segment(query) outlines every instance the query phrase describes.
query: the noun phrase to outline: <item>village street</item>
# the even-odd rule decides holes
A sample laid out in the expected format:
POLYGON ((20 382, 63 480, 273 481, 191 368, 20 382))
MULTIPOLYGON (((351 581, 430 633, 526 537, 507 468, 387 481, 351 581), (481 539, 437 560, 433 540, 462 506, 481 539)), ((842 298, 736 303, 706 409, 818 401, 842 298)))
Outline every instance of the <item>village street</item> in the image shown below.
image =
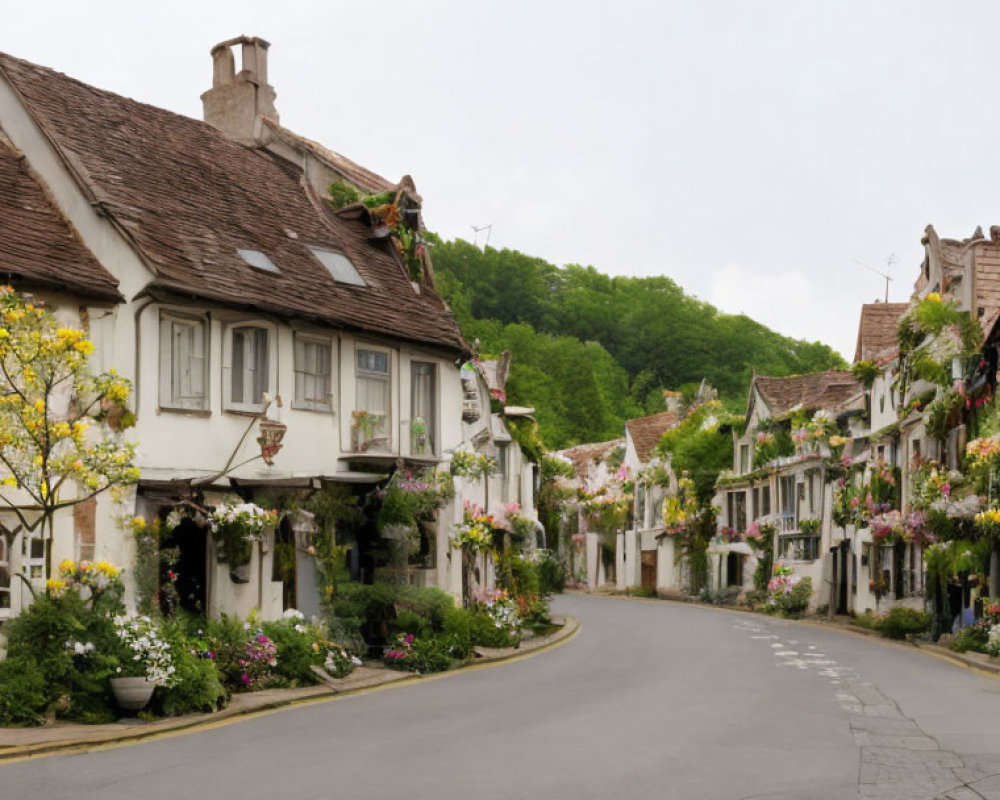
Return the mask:
POLYGON ((204 796, 252 798, 404 797, 551 798, 659 797, 664 798, 1000 798, 1000 684, 909 648, 781 620, 679 604, 570 595, 557 598, 556 609, 578 617, 582 632, 566 645, 524 660, 264 716, 239 723, 137 745, 0 766, 5 797, 161 799, 204 796))

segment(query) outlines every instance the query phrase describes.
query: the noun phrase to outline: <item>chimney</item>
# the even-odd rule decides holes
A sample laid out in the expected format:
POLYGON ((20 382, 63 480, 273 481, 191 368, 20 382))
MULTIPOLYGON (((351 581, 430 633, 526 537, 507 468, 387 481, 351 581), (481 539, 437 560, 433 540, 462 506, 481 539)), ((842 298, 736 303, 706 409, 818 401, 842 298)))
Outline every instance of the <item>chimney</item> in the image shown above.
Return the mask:
POLYGON ((683 399, 683 393, 664 389, 663 394, 665 400, 666 410, 675 413, 677 413, 681 411, 683 399))
POLYGON ((218 44, 211 51, 213 62, 213 87, 202 95, 204 120, 233 139, 245 144, 254 144, 257 118, 265 116, 277 122, 278 116, 274 104, 276 93, 267 80, 267 53, 270 43, 257 37, 241 36, 218 44), (233 49, 236 45, 241 47, 241 71, 235 73, 235 59, 233 49))

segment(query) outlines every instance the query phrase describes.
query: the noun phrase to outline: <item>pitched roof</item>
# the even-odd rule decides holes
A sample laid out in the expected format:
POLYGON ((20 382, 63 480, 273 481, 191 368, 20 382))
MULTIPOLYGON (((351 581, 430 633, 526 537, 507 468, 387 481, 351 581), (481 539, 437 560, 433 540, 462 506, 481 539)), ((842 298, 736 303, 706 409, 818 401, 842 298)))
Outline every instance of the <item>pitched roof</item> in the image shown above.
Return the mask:
POLYGON ((624 438, 609 441, 594 443, 584 443, 564 450, 558 451, 572 462, 577 475, 581 477, 586 477, 590 466, 602 462, 613 449, 624 445, 624 438))
POLYGON ((278 137, 294 147, 305 149, 321 161, 327 164, 354 186, 370 194, 385 192, 397 188, 390 181, 344 156, 312 140, 302 136, 282 126, 272 118, 262 117, 262 123, 278 137))
POLYGON ((811 409, 821 409, 837 411, 849 400, 862 391, 862 387, 849 370, 829 370, 824 372, 784 377, 755 375, 753 381, 768 407, 772 415, 777 416, 786 413, 798 405, 811 409))
POLYGON ((49 287, 69 288, 106 299, 121 300, 117 280, 105 270, 81 241, 70 223, 62 216, 37 179, 29 170, 24 158, 0 135, 0 268, 0 274, 49 287))
POLYGON ((463 353, 466 349, 453 315, 428 285, 416 292, 388 239, 375 240, 364 215, 334 214, 312 193, 300 167, 261 150, 238 144, 205 123, 90 87, 57 72, 0 54, 0 67, 46 135, 92 195, 99 209, 119 225, 156 277, 150 288, 289 316, 308 317, 334 326, 435 345, 463 353), (361 287, 335 281, 306 245, 335 250, 348 257, 369 286, 361 287), (255 270, 238 255, 237 249, 262 251, 281 272, 255 270))
POLYGON ((657 414, 635 419, 631 419, 626 422, 626 428, 632 439, 639 460, 644 463, 648 461, 660 439, 665 432, 674 427, 682 420, 682 415, 671 411, 665 411, 657 414))
POLYGON ((908 303, 880 303, 862 304, 855 357, 854 361, 875 361, 881 356, 896 352, 898 348, 897 333, 900 319, 908 308, 908 303))

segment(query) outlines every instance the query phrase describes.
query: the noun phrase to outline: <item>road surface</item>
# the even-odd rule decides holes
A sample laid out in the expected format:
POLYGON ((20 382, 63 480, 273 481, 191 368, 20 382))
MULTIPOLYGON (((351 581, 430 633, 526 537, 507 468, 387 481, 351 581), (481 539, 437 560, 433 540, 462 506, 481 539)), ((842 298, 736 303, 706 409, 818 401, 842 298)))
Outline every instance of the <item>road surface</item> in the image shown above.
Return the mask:
POLYGON ((555 600, 557 610, 579 618, 583 630, 569 643, 526 659, 257 717, 228 725, 124 747, 0 765, 0 798, 134 800, 218 797, 254 800, 353 798, 545 798, 787 799, 892 798, 1000 798, 1000 683, 906 647, 791 622, 691 605, 567 594, 555 600))

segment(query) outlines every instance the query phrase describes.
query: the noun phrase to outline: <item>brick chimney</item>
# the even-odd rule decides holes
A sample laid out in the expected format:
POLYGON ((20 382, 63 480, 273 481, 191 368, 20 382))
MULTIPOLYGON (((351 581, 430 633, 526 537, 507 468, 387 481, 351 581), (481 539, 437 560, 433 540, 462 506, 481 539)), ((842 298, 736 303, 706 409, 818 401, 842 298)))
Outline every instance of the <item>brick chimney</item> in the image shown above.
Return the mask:
POLYGON ((270 43, 257 37, 242 36, 216 44, 211 51, 213 62, 213 87, 202 95, 204 120, 235 140, 245 144, 254 144, 257 119, 262 116, 278 121, 274 103, 276 95, 274 88, 267 82, 267 53, 270 43), (241 70, 236 74, 234 51, 235 46, 241 46, 241 70))

